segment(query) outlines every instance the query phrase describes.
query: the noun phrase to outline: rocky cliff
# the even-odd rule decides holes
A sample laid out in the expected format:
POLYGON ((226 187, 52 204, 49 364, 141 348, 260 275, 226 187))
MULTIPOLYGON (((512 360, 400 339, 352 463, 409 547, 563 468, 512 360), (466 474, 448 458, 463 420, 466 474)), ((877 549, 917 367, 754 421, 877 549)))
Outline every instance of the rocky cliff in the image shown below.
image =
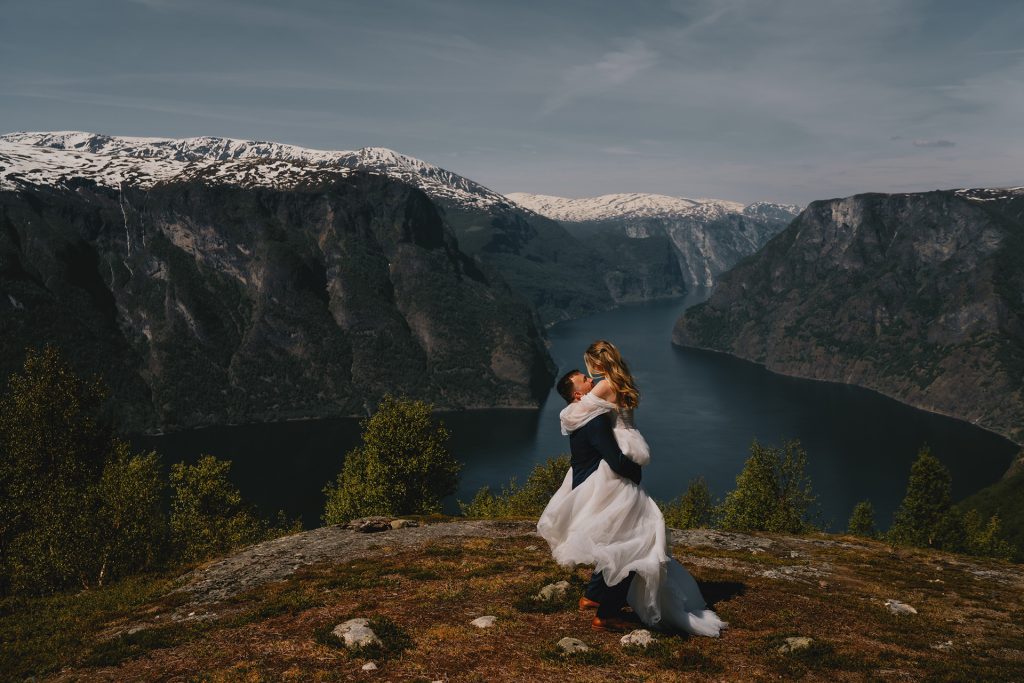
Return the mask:
POLYGON ((260 158, 197 161, 108 157, 85 150, 41 150, 11 143, 0 148, 0 372, 4 377, 18 366, 27 346, 56 341, 80 370, 99 372, 111 386, 127 428, 174 429, 221 423, 362 414, 387 392, 433 401, 439 407, 535 406, 547 393, 554 372, 532 311, 497 277, 459 250, 455 237, 430 198, 408 182, 306 162, 260 158))
POLYGON ((674 328, 674 343, 721 351, 760 363, 779 373, 865 386, 915 406, 967 420, 1020 442, 1024 441, 1024 189, 943 191, 896 195, 870 194, 812 203, 786 230, 723 276, 710 300, 687 311, 674 328))

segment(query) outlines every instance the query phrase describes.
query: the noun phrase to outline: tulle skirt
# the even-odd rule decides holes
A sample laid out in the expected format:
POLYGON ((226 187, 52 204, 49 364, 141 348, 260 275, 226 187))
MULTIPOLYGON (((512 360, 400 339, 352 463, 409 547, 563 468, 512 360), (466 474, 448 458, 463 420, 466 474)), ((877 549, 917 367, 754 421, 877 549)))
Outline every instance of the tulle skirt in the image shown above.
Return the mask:
POLYGON ((631 572, 636 573, 630 586, 627 602, 645 625, 668 630, 677 629, 693 634, 716 636, 727 625, 708 609, 695 580, 669 553, 664 519, 656 503, 640 486, 616 474, 602 461, 595 472, 576 488, 572 489, 572 470, 568 471, 560 487, 550 500, 538 523, 538 532, 550 545, 554 559, 562 566, 593 565, 595 571, 601 571, 607 585, 615 585, 631 572))

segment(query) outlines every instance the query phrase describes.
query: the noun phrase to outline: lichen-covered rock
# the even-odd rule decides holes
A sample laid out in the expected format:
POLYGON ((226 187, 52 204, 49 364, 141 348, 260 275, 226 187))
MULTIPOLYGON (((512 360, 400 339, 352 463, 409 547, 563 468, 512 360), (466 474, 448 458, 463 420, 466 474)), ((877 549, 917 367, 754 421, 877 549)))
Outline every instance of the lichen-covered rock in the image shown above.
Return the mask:
POLYGON ((570 654, 578 652, 584 652, 590 649, 585 643, 578 639, 570 637, 564 637, 558 641, 557 646, 559 648, 565 653, 570 654))
POLYGON ((620 643, 624 646, 628 646, 646 648, 655 641, 651 632, 645 629, 637 629, 625 635, 620 639, 620 643))
POLYGON ((808 649, 814 642, 812 638, 808 637, 787 637, 782 645, 778 648, 778 652, 785 654, 786 653, 808 649))
POLYGON ((536 597, 539 601, 557 601, 564 600, 570 585, 568 581, 563 580, 552 584, 549 584, 541 588, 536 597))
POLYGON ((917 610, 910 605, 893 599, 889 599, 885 601, 885 605, 888 610, 894 614, 903 615, 917 614, 917 610))
POLYGON ((369 626, 369 621, 365 618, 354 618, 336 626, 332 631, 333 635, 342 640, 347 647, 352 648, 366 647, 372 645, 380 645, 381 641, 369 626))

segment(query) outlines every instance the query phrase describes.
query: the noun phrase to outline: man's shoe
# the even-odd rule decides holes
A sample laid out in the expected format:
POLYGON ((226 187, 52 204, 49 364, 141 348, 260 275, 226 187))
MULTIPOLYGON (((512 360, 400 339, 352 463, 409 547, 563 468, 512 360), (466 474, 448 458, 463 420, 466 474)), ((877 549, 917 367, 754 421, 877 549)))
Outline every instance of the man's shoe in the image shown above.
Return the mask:
POLYGON ((602 631, 618 632, 633 629, 634 625, 633 623, 619 617, 609 617, 603 618, 595 616, 592 621, 591 626, 593 630, 602 631))
POLYGON ((579 599, 579 611, 586 611, 592 609, 596 609, 599 607, 599 603, 588 598, 584 596, 579 599))

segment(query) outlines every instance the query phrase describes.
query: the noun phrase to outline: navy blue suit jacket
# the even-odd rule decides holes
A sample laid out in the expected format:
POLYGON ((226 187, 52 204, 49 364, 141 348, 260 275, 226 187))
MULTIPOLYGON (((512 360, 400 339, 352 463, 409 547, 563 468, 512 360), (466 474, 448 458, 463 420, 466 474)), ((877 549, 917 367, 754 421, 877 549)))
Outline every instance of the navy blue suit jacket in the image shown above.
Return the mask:
POLYGON ((641 467, 621 453, 612 431, 611 415, 605 413, 596 417, 569 435, 571 456, 570 462, 573 474, 572 486, 574 489, 594 473, 603 459, 613 471, 639 484, 641 479, 641 467))

